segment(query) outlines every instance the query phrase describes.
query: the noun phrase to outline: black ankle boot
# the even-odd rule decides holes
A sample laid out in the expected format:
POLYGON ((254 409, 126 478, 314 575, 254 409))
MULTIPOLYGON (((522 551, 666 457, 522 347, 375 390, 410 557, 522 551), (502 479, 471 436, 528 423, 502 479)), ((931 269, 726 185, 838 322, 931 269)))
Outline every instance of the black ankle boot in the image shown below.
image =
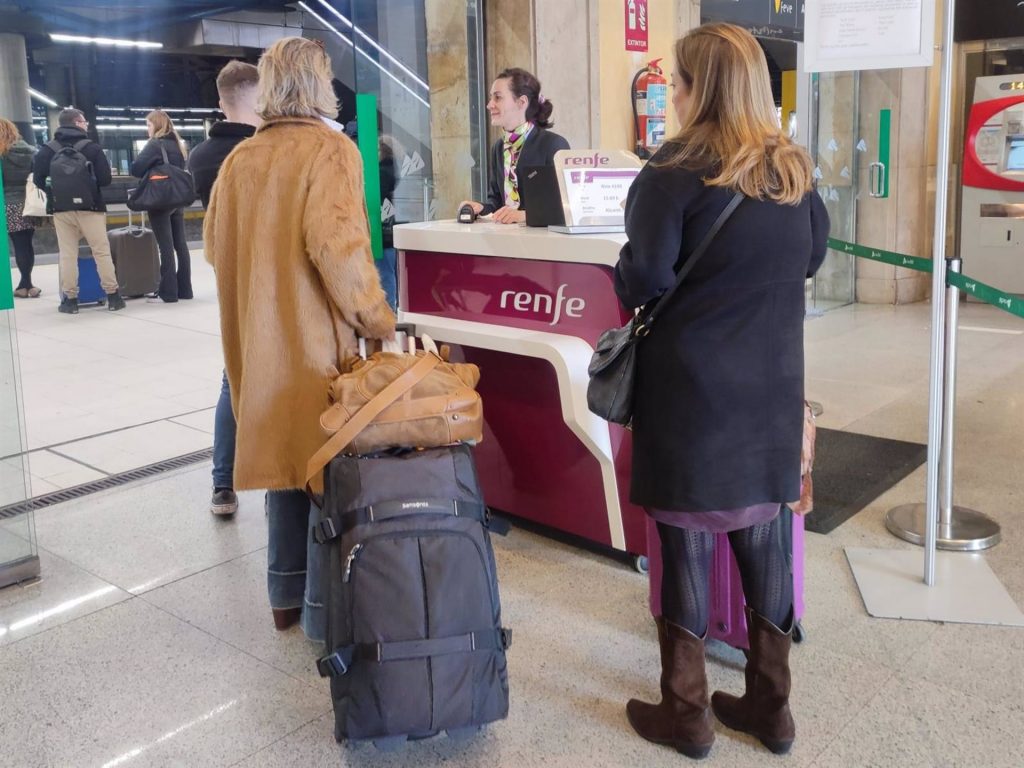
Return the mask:
POLYGON ((126 304, 123 298, 117 290, 115 292, 107 294, 108 311, 117 311, 125 308, 126 304))
POLYGON ((62 300, 58 308, 58 312, 66 314, 78 314, 79 310, 77 298, 64 297, 62 300))

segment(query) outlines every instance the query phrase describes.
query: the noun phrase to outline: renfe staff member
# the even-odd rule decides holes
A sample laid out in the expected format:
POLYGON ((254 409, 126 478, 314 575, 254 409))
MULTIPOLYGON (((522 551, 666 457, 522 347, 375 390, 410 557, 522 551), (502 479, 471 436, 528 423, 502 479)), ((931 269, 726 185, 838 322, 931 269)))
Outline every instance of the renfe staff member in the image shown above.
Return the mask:
POLYGON ((521 204, 517 172, 517 168, 553 165, 554 153, 570 147, 565 138, 550 131, 553 104, 541 95, 541 84, 535 76, 523 69, 511 68, 501 72, 494 81, 487 107, 491 117, 491 124, 502 128, 504 136, 494 144, 491 152, 488 196, 486 202, 465 201, 459 205, 471 205, 477 215, 493 214, 493 221, 505 224, 517 224, 525 221, 525 210, 521 204))

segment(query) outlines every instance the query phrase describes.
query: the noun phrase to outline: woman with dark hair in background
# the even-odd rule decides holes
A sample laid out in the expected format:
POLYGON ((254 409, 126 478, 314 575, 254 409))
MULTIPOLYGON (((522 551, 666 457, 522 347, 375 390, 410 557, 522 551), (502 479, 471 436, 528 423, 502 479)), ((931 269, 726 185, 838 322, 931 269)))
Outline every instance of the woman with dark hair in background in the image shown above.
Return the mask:
MULTIPOLYGON (((170 303, 193 298, 190 257, 185 233, 183 211, 179 208, 149 212, 150 222, 159 246, 161 279, 157 295, 164 301, 170 303), (177 253, 177 266, 174 262, 177 253)), ((163 162, 163 148, 171 165, 184 169, 186 165, 186 150, 183 142, 166 112, 158 109, 149 113, 146 119, 150 140, 131 165, 131 174, 141 179, 154 166, 163 162)))
POLYGON ((0 165, 9 235, 14 247, 15 260, 20 273, 20 281, 13 294, 19 298, 37 298, 42 290, 32 285, 31 274, 35 259, 33 245, 34 225, 23 217, 26 185, 29 177, 32 173, 35 149, 22 138, 17 128, 11 121, 0 118, 0 165))
POLYGON ((494 144, 491 152, 488 196, 486 202, 465 201, 459 206, 470 204, 477 215, 493 214, 493 221, 509 225, 525 222, 525 210, 521 205, 517 168, 552 165, 555 153, 570 147, 565 138, 551 131, 553 104, 542 95, 540 82, 534 75, 522 69, 512 68, 500 72, 493 84, 487 106, 492 125, 502 128, 503 137, 494 144))

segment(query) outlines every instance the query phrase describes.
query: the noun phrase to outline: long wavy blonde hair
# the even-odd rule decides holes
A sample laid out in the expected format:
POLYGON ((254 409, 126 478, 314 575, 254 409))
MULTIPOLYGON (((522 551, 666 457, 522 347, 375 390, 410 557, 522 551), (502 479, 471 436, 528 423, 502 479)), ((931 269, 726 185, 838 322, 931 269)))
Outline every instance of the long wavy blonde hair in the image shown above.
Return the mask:
POLYGON ((172 120, 168 114, 162 110, 157 109, 147 114, 146 121, 154 126, 154 138, 158 139, 171 134, 177 141, 183 156, 187 156, 187 147, 175 128, 172 120))
POLYGON ((333 87, 333 71, 330 59, 322 43, 299 37, 288 37, 278 41, 264 52, 258 63, 259 80, 257 106, 257 114, 265 120, 283 116, 314 117, 322 116, 332 118, 338 114, 338 103, 333 87))
POLYGON ((753 36, 742 28, 728 24, 717 23, 698 27, 676 42, 674 53, 678 79, 690 89, 690 106, 679 133, 668 141, 663 156, 654 161, 657 165, 698 169, 712 168, 712 175, 704 179, 706 184, 742 191, 745 195, 758 199, 768 198, 786 204, 798 204, 812 188, 812 163, 806 151, 792 142, 780 127, 772 93, 768 68, 764 53, 753 36))
POLYGON ((19 131, 13 122, 4 118, 0 118, 0 155, 6 155, 17 141, 22 138, 19 131))

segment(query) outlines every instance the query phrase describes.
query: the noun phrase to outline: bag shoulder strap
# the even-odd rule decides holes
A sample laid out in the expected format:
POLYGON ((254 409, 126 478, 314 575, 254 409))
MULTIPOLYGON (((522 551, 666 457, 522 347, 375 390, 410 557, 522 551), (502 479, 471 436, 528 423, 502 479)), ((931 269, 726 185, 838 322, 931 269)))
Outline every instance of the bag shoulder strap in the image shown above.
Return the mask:
POLYGON ((442 361, 436 354, 426 353, 417 363, 405 371, 368 402, 340 429, 308 460, 306 474, 306 485, 308 491, 310 482, 318 475, 329 462, 354 440, 356 436, 372 422, 374 418, 425 378, 442 361))
POLYGON ((157 139, 158 145, 162 154, 163 162, 164 165, 170 165, 169 160, 168 154, 165 147, 162 139, 157 139))
POLYGON ((84 139, 77 142, 73 145, 73 149, 81 154, 84 154, 83 149, 93 142, 89 139, 84 139))
POLYGON ((663 294, 653 309, 643 321, 643 325, 649 328, 660 313, 665 305, 667 305, 682 283, 684 279, 707 250, 721 229, 746 196, 741 192, 737 191, 725 208, 717 218, 708 232, 677 274, 675 283, 667 292, 663 294))

